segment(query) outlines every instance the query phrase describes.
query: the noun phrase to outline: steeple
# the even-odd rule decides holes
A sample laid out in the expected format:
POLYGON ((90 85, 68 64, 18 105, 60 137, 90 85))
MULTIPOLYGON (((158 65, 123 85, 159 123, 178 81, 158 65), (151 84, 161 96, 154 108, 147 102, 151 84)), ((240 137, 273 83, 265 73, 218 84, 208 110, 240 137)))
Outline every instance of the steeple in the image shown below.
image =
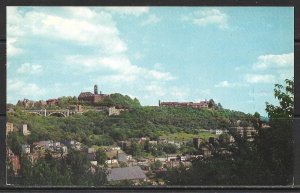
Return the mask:
POLYGON ((94 88, 94 94, 98 94, 98 87, 95 83, 94 88))

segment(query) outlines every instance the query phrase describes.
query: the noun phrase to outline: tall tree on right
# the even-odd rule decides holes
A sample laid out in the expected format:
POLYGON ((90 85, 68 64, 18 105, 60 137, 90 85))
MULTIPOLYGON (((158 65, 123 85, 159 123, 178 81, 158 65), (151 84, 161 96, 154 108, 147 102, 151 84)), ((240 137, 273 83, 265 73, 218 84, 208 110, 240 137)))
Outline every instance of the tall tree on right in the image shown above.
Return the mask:
POLYGON ((277 98, 279 102, 278 107, 272 104, 266 103, 266 112, 268 113, 270 128, 260 128, 255 142, 257 146, 257 151, 258 155, 261 159, 262 164, 264 169, 265 179, 266 184, 271 185, 287 185, 292 183, 293 173, 293 135, 292 137, 293 129, 293 123, 294 101, 294 80, 285 79, 285 85, 275 84, 274 93, 275 98, 277 98))

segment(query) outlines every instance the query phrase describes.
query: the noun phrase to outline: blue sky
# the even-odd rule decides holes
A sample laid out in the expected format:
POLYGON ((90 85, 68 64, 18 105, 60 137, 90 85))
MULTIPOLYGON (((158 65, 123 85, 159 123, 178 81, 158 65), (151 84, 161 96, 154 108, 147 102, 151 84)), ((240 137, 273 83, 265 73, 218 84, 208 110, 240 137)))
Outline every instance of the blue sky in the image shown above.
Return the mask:
POLYGON ((265 116, 265 101, 277 104, 273 95, 274 83, 283 83, 284 79, 294 77, 294 53, 294 9, 289 7, 129 7, 7 7, 7 101, 14 104, 20 99, 26 98, 36 100, 55 98, 62 96, 78 96, 81 91, 92 91, 95 83, 103 93, 122 93, 139 99, 142 105, 158 105, 158 100, 165 101, 186 101, 197 102, 201 100, 213 98, 216 102, 220 102, 225 108, 251 113, 258 112, 265 116))

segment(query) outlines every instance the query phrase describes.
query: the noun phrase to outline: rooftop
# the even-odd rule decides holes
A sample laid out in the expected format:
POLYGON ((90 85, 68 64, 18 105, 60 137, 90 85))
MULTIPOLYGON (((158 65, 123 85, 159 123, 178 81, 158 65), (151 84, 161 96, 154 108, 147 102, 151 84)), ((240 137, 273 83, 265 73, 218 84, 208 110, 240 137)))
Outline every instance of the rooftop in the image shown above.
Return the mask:
POLYGON ((135 166, 133 167, 117 168, 110 169, 107 177, 108 181, 112 181, 127 180, 132 180, 145 179, 146 177, 145 173, 142 170, 139 166, 135 166))

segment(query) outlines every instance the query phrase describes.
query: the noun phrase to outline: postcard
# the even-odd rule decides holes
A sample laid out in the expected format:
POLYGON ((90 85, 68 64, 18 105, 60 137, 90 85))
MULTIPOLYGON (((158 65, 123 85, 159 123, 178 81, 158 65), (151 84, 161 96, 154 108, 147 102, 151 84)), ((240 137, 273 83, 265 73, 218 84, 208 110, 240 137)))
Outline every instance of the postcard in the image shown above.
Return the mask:
POLYGON ((105 7, 7 6, 7 120, 6 125, 7 185, 18 186, 100 186, 239 186, 280 185, 289 186, 293 184, 293 141, 292 137, 294 105, 294 9, 290 7, 137 7, 105 7))

